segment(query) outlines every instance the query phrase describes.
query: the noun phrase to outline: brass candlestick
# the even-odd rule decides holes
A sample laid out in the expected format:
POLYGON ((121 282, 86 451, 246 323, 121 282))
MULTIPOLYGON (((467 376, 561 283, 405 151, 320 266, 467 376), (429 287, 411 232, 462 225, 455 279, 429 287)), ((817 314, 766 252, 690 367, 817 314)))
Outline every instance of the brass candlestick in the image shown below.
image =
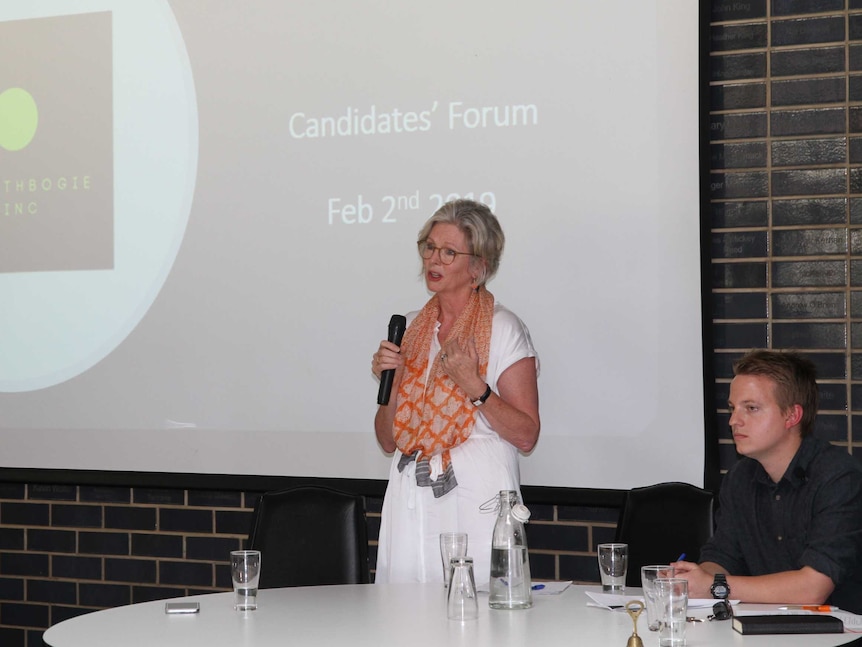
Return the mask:
POLYGON ((625 607, 633 622, 633 633, 627 642, 627 647, 644 647, 643 642, 637 631, 637 624, 638 618, 644 610, 644 603, 638 600, 632 600, 627 603, 625 607))

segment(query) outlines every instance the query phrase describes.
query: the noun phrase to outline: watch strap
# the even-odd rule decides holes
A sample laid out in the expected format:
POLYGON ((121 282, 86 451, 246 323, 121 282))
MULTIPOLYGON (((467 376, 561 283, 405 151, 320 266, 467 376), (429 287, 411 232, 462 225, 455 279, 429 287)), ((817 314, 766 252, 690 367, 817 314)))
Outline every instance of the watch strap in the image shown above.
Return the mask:
POLYGON ((472 400, 472 404, 477 407, 483 405, 487 400, 490 396, 492 392, 490 385, 486 385, 486 388, 483 394, 479 398, 472 400))

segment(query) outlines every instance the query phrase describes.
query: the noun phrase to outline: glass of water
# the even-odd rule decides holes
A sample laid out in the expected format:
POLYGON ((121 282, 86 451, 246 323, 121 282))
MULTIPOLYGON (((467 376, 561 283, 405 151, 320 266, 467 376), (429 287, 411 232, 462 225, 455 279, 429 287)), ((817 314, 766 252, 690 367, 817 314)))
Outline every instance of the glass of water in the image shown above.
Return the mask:
POLYGON ((685 643, 686 619, 688 595, 688 581, 680 578, 656 578, 655 585, 657 607, 660 615, 659 638, 660 647, 682 647, 685 643))
POLYGON ((598 545, 597 550, 599 568, 602 584, 603 592, 620 593, 625 590, 628 554, 628 545, 624 543, 604 543, 598 545))
POLYGON ((261 564, 261 552, 254 550, 240 550, 238 551, 231 551, 230 556, 232 581, 235 595, 235 609, 242 611, 249 611, 257 609, 257 597, 261 564))

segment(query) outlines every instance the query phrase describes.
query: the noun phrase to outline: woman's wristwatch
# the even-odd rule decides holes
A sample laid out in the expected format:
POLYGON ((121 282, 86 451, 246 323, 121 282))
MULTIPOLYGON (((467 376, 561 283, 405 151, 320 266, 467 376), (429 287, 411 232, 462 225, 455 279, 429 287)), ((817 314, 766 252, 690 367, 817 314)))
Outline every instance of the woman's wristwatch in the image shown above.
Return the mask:
POLYGON ((476 399, 472 400, 472 404, 477 407, 483 405, 490 396, 492 392, 491 386, 487 385, 486 384, 486 388, 483 394, 476 399))

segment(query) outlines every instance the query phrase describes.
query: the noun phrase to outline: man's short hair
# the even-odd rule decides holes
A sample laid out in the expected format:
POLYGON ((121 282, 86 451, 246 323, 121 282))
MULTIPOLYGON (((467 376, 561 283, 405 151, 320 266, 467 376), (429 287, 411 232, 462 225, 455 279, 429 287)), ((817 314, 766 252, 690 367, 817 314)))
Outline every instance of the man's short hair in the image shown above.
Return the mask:
POLYGON ((803 413, 800 423, 800 430, 803 438, 813 432, 814 422, 818 408, 818 388, 816 382, 816 368, 813 362, 795 352, 758 349, 749 352, 733 364, 734 375, 760 375, 770 378, 775 384, 775 398, 782 411, 786 411, 796 403, 802 407, 803 413))

